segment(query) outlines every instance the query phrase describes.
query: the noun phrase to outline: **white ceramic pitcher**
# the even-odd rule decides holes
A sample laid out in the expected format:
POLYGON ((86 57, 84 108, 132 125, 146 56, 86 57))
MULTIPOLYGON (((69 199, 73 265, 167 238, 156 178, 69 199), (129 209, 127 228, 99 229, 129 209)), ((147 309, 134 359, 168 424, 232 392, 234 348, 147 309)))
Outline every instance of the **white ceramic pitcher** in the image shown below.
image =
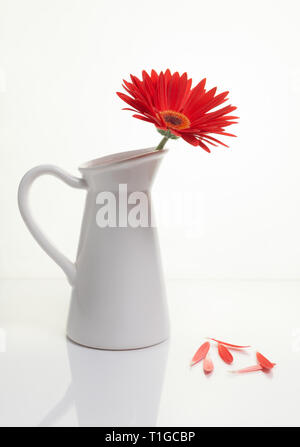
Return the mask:
POLYGON ((64 271, 73 289, 67 327, 67 334, 70 339, 84 346, 102 349, 134 349, 150 346, 161 342, 168 338, 169 330, 168 315, 158 241, 151 204, 151 186, 160 163, 167 150, 156 151, 151 148, 120 153, 94 160, 79 167, 82 177, 78 178, 71 175, 59 168, 51 165, 42 165, 34 168, 27 172, 20 183, 18 198, 20 212, 30 232, 42 248, 64 271), (76 262, 73 263, 57 250, 41 231, 32 216, 28 204, 28 194, 31 185, 36 178, 45 174, 55 176, 74 188, 87 189, 87 195, 76 262), (100 218, 107 217, 109 213, 101 213, 111 197, 110 204, 115 207, 110 214, 112 218, 105 227, 100 218), (140 195, 147 200, 147 209, 143 219, 134 212, 141 203, 140 195), (135 218, 140 217, 139 225, 133 220, 134 225, 128 224, 131 210, 135 218), (124 218, 125 203, 124 194, 127 199, 127 224, 124 218))

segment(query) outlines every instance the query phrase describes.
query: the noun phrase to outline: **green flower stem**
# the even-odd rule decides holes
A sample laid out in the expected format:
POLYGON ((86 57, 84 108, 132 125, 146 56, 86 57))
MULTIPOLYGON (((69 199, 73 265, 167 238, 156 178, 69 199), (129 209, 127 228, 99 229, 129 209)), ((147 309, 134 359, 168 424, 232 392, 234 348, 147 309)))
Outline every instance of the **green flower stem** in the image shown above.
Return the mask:
POLYGON ((170 137, 167 136, 163 137, 163 138, 158 145, 155 150, 162 150, 167 142, 169 138, 170 137))
POLYGON ((170 139, 175 139, 175 140, 179 138, 179 137, 175 135, 169 130, 157 129, 157 130, 160 134, 164 136, 164 137, 156 148, 155 150, 161 150, 163 149, 165 145, 169 138, 170 139))

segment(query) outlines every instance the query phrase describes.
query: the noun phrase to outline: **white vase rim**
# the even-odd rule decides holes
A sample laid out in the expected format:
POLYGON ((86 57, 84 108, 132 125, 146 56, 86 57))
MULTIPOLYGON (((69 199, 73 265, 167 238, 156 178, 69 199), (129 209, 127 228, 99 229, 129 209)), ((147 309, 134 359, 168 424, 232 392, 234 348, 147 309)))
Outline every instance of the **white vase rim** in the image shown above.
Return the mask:
POLYGON ((161 150, 155 150, 155 147, 150 147, 150 148, 121 152, 108 155, 95 159, 85 162, 78 167, 79 171, 86 170, 91 170, 109 166, 109 165, 113 165, 121 163, 151 156, 160 156, 168 152, 168 149, 165 148, 161 150))

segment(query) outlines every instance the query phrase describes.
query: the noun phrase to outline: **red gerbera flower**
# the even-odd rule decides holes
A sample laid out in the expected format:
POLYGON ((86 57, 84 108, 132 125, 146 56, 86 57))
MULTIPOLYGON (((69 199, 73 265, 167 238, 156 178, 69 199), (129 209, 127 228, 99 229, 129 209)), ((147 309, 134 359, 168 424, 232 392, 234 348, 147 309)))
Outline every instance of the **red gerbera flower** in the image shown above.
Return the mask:
POLYGON ((123 87, 130 96, 117 91, 118 96, 132 107, 123 109, 138 112, 134 117, 154 124, 158 130, 164 137, 157 149, 162 149, 169 138, 182 138, 189 143, 195 146, 199 146, 210 153, 207 143, 216 146, 215 142, 227 147, 228 146, 209 134, 217 134, 229 136, 236 136, 226 132, 225 128, 232 124, 236 124, 237 116, 228 115, 237 108, 230 105, 211 111, 225 102, 229 92, 224 92, 216 95, 216 88, 206 91, 205 87, 206 79, 203 79, 192 89, 192 79, 188 79, 187 72, 180 76, 178 72, 172 74, 168 68, 164 73, 157 74, 153 69, 150 76, 146 71, 142 71, 142 80, 130 74, 131 82, 124 81, 123 87))

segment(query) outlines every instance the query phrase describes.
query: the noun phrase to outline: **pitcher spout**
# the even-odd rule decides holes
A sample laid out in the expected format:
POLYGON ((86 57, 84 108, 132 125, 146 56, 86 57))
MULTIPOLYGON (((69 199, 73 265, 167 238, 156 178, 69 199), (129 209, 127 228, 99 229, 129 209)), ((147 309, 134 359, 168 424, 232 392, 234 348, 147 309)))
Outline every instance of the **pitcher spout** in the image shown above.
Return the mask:
POLYGON ((115 191, 119 184, 126 184, 128 191, 145 191, 150 190, 158 169, 163 158, 168 151, 167 149, 157 151, 155 148, 147 148, 138 150, 123 152, 102 157, 88 162, 81 165, 79 169, 87 183, 91 188, 100 190, 104 188, 110 191, 115 191))

